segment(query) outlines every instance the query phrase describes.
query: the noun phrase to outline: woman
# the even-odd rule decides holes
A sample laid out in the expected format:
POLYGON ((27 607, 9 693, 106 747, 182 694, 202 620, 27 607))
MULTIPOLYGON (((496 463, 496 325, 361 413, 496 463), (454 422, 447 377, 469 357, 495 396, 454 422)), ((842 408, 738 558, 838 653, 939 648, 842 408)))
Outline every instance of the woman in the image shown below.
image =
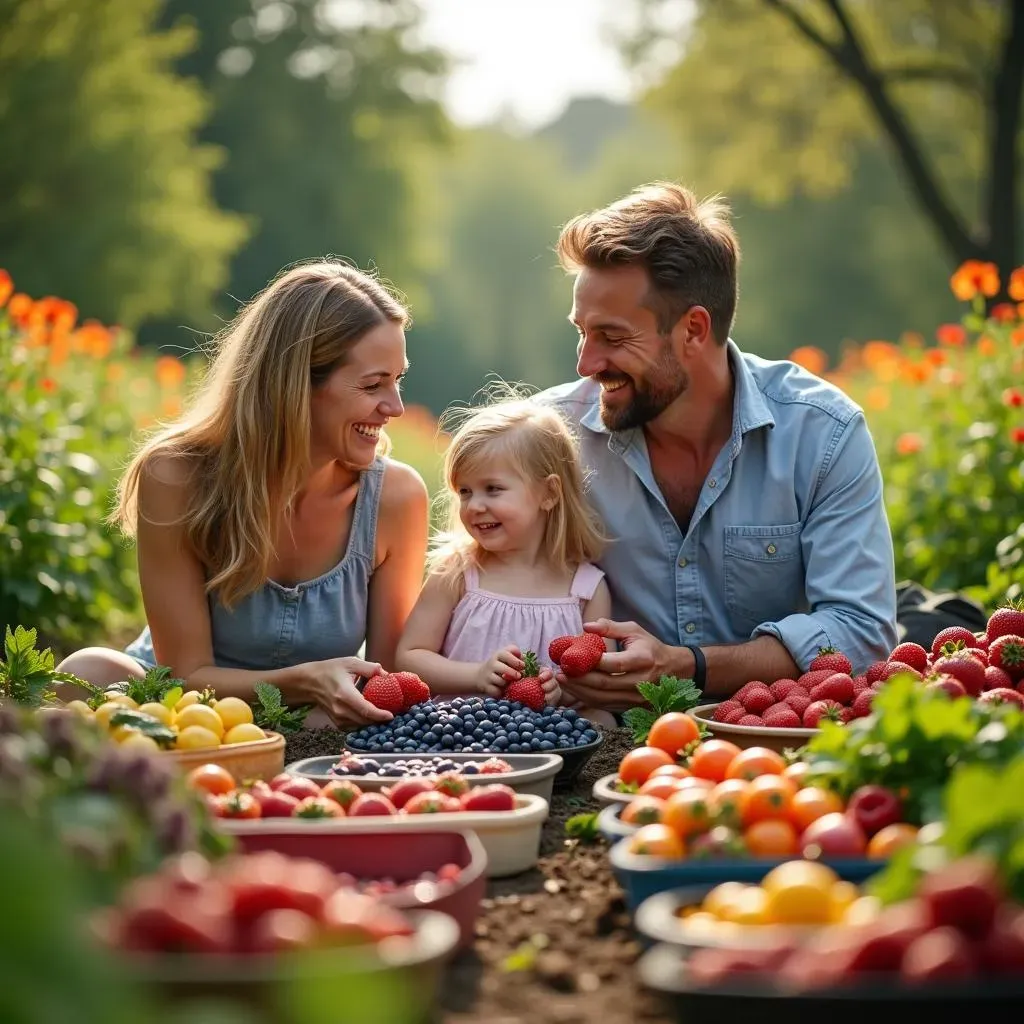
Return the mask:
POLYGON ((355 680, 392 665, 399 636, 420 589, 427 539, 427 493, 413 468, 386 458, 386 422, 404 412, 399 386, 407 367, 404 330, 409 321, 405 307, 372 277, 339 262, 316 262, 289 269, 249 303, 219 337, 216 355, 200 392, 185 415, 144 444, 121 479, 114 519, 137 538, 140 579, 148 626, 124 653, 94 646, 71 654, 60 667, 98 685, 141 675, 147 665, 166 664, 192 688, 212 687, 219 695, 250 697, 256 680, 277 684, 288 703, 313 703, 338 725, 391 719, 360 696, 355 680), (367 661, 355 657, 365 639, 367 661))

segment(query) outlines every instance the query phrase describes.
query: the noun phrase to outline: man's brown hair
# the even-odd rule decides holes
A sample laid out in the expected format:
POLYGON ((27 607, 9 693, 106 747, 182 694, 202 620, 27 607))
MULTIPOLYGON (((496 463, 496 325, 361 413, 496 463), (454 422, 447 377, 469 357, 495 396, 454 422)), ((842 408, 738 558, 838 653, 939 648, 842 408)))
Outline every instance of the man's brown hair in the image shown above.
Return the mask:
POLYGON ((694 305, 704 306, 710 314, 713 335, 721 345, 728 339, 736 309, 739 242, 729 221, 729 206, 718 196, 699 201, 691 191, 673 182, 656 182, 638 187, 631 194, 603 208, 573 217, 562 229, 556 248, 561 264, 567 270, 632 265, 644 267, 652 283, 644 304, 656 314, 659 332, 667 335, 685 312, 694 305))

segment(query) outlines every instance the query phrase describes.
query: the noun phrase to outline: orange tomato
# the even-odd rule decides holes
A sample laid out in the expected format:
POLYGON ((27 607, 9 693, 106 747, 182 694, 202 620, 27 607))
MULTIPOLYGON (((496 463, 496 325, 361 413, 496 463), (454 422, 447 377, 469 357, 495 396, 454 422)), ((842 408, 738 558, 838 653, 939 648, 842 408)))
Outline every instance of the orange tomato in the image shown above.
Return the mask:
POLYGON ((666 776, 652 775, 640 788, 640 794, 649 795, 663 800, 668 798, 678 787, 682 779, 666 776))
POLYGON ((618 773, 619 779, 624 783, 635 783, 639 785, 645 782, 652 772, 659 767, 673 764, 674 760, 669 754, 658 748, 644 746, 633 749, 626 754, 620 763, 618 773))
POLYGON ((792 824, 785 820, 777 819, 758 820, 748 827, 743 834, 743 840, 749 852, 754 856, 773 857, 784 857, 799 853, 799 837, 792 824))
POLYGON ((899 849, 916 841, 918 830, 915 826, 907 823, 896 823, 884 827, 869 840, 867 847, 866 854, 869 859, 886 859, 890 857, 899 849))
POLYGON ((652 725, 647 738, 647 745, 664 750, 675 759, 683 750, 700 738, 699 727, 689 715, 681 712, 670 712, 659 717, 652 725))
POLYGON ((689 769, 693 775, 716 782, 721 782, 726 778, 728 767, 741 752, 740 748, 727 740, 711 739, 699 745, 689 758, 689 769))
POLYGON ((714 783, 707 779, 692 776, 688 778, 676 780, 676 789, 694 789, 709 793, 714 787, 714 783))
POLYGON ((691 776, 691 772, 686 768, 677 764, 663 765, 657 768, 652 772, 650 777, 669 777, 679 779, 687 778, 691 776))
POLYGON ((790 805, 789 817, 800 833, 813 822, 827 813, 842 812, 844 808, 842 799, 834 792, 818 787, 807 787, 799 790, 793 795, 790 805))
POLYGON ((222 795, 232 792, 236 787, 235 780, 228 770, 217 764, 207 763, 190 770, 186 778, 188 785, 194 789, 206 792, 215 795, 222 795))
POLYGON ((663 808, 661 821, 684 840, 707 831, 712 826, 708 805, 708 791, 692 787, 678 790, 667 799, 663 808))
POLYGON ((629 839, 629 851, 634 854, 675 859, 683 858, 685 851, 682 840, 674 831, 663 824, 650 824, 640 827, 629 839))
POLYGON ((716 824, 728 825, 734 828, 739 827, 741 820, 741 805, 743 797, 750 785, 746 780, 732 779, 718 783, 711 792, 708 800, 709 810, 716 824))
POLYGON ((751 780, 763 775, 781 775, 786 767, 785 761, 778 752, 763 747, 753 747, 741 750, 728 766, 726 777, 731 778, 740 778, 751 780))
POLYGON ((786 777, 790 778, 800 786, 810 773, 810 767, 808 763, 803 761, 796 761, 786 767, 782 774, 786 777))
POLYGON ((796 784, 781 775, 760 775, 749 782, 746 790, 740 800, 741 821, 745 827, 759 821, 774 819, 788 819, 792 800, 796 792, 796 784))
POLYGON ((621 820, 625 823, 636 825, 644 825, 661 822, 664 805, 664 800, 648 795, 638 795, 625 806, 620 815, 621 820))

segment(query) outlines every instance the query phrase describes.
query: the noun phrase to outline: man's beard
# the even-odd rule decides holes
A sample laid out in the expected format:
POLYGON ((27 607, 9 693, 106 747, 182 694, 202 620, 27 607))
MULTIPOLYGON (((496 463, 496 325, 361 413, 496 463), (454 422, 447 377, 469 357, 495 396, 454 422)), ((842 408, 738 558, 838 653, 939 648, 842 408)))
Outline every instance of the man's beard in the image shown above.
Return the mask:
POLYGON ((655 419, 688 389, 690 381, 688 376, 679 364, 667 340, 657 361, 642 378, 630 377, 608 373, 597 375, 596 379, 610 383, 626 380, 633 389, 632 400, 626 405, 613 407, 606 405, 602 397, 600 409, 602 421, 610 431, 623 431, 643 426, 655 419))

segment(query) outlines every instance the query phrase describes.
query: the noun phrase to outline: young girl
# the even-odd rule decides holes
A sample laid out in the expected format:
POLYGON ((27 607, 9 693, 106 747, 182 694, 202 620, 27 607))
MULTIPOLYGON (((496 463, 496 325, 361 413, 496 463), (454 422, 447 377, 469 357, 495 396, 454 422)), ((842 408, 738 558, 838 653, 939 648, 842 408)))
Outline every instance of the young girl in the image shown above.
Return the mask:
MULTIPOLYGON (((583 480, 574 439, 558 413, 528 400, 514 399, 473 411, 451 439, 445 458, 448 528, 437 540, 428 562, 430 573, 407 623, 397 651, 398 668, 418 673, 435 693, 499 696, 505 685, 523 676, 525 651, 536 652, 547 702, 556 705, 562 697, 548 653, 548 644, 558 636, 582 633, 583 622, 611 615, 611 596, 601 570, 591 563, 605 542, 598 523, 583 496, 583 480)), ((615 722, 608 712, 582 713, 604 726, 615 722)))

